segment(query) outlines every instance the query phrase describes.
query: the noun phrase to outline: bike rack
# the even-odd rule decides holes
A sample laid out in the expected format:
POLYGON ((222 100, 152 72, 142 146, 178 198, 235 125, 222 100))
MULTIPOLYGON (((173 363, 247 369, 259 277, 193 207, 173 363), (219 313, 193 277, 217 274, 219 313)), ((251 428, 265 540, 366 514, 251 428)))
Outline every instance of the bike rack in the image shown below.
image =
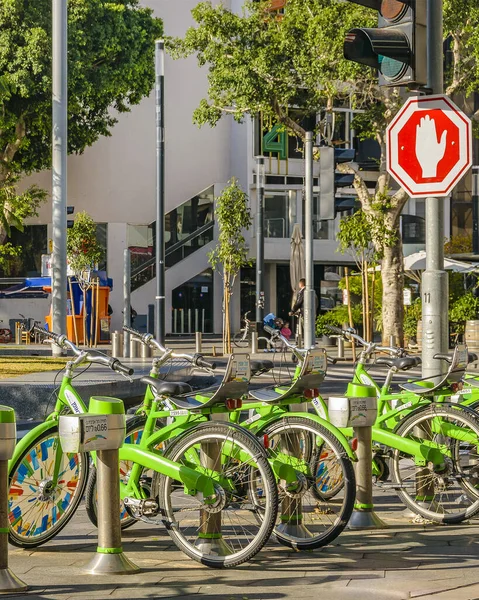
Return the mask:
POLYGON ((0 593, 19 593, 27 590, 28 586, 12 572, 8 565, 8 552, 9 516, 8 495, 9 490, 8 481, 8 461, 12 458, 16 442, 16 425, 14 409, 6 406, 0 406, 0 484, 2 492, 0 494, 0 593))
POLYGON ((125 414, 123 401, 119 399, 99 396, 90 398, 89 413, 80 415, 64 415, 60 417, 59 426, 60 441, 64 452, 75 453, 97 451, 98 493, 98 539, 97 554, 86 567, 86 571, 91 574, 126 574, 137 573, 141 570, 124 555, 121 542, 120 505, 119 450, 125 438, 125 414))

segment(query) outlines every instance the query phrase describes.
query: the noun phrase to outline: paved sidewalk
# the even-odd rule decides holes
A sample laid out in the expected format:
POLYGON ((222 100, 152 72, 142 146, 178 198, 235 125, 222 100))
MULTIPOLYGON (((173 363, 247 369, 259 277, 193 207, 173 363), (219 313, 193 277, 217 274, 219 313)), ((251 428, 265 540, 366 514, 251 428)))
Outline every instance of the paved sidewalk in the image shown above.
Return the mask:
POLYGON ((18 597, 51 600, 111 599, 180 598, 184 600, 303 600, 313 599, 338 600, 401 600, 411 598, 423 600, 471 600, 479 598, 479 521, 459 526, 416 525, 402 515, 402 506, 394 496, 378 492, 379 514, 390 526, 386 530, 346 532, 330 546, 320 551, 299 553, 271 542, 254 560, 235 569, 211 570, 189 559, 176 550, 165 530, 140 523, 124 532, 124 549, 127 556, 143 569, 140 574, 123 576, 93 576, 84 574, 82 568, 94 554, 96 543, 96 531, 89 522, 83 507, 56 539, 32 552, 11 548, 10 567, 31 587, 29 592, 18 597))

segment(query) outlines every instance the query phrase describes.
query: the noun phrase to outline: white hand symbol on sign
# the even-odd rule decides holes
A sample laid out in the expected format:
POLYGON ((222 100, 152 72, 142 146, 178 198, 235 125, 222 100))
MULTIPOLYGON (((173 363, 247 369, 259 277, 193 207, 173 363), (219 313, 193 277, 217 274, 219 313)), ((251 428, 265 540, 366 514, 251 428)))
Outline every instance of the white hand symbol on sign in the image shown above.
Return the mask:
POLYGON ((437 176, 437 168, 438 164, 445 154, 446 147, 447 129, 443 133, 439 142, 437 139, 436 124, 434 119, 431 119, 429 115, 424 116, 426 117, 421 118, 420 123, 416 128, 416 155, 422 170, 422 178, 431 178, 437 176))

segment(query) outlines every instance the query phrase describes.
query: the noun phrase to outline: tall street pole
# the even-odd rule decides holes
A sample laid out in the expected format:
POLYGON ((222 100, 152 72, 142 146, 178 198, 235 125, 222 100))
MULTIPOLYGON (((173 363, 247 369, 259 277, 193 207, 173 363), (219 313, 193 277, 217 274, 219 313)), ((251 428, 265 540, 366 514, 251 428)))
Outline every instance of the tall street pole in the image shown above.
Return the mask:
POLYGON ((304 348, 308 349, 314 346, 315 342, 315 317, 314 278, 313 239, 313 132, 306 132, 305 143, 305 211, 304 216, 305 230, 304 234, 305 244, 305 274, 306 284, 304 294, 304 348))
MULTIPOLYGON (((426 269, 423 273, 421 286, 422 294, 422 323, 423 327, 422 338, 422 377, 433 377, 439 375, 443 371, 442 362, 433 358, 436 353, 447 353, 448 347, 448 283, 447 274, 444 270, 444 220, 446 199, 429 197, 426 201, 426 269)), ((428 86, 434 94, 443 94, 443 0, 427 0, 427 21, 428 43, 427 59, 428 73, 428 86)))
POLYGON ((156 40, 155 45, 155 72, 156 132, 156 249, 156 310, 155 337, 163 346, 165 342, 165 306, 166 302, 165 277, 165 237, 164 233, 165 215, 165 140, 164 117, 164 40, 156 40))
MULTIPOLYGON (((52 330, 57 333, 66 333, 67 275, 67 216, 66 212, 67 208, 67 0, 52 0, 52 231, 53 246, 52 255, 52 330)), ((61 348, 52 343, 52 355, 61 355, 61 348)))
POLYGON ((265 172, 264 157, 256 157, 256 164, 257 198, 256 227, 256 321, 262 325, 264 313, 264 207, 265 185, 265 172))

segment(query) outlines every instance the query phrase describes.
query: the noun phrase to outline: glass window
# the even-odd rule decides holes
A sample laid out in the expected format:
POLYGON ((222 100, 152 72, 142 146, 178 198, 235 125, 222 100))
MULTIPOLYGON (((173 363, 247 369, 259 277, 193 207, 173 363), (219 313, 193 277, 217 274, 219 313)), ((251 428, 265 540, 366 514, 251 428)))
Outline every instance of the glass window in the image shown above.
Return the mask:
POLYGON ((277 238, 290 238, 289 215, 289 193, 274 192, 265 194, 264 214, 265 236, 277 238))
POLYGON ((5 241, 10 242, 20 250, 18 255, 7 259, 4 266, 1 270, 2 276, 11 277, 32 277, 41 276, 41 256, 48 253, 48 246, 47 225, 27 225, 22 232, 12 227, 10 235, 5 241))

